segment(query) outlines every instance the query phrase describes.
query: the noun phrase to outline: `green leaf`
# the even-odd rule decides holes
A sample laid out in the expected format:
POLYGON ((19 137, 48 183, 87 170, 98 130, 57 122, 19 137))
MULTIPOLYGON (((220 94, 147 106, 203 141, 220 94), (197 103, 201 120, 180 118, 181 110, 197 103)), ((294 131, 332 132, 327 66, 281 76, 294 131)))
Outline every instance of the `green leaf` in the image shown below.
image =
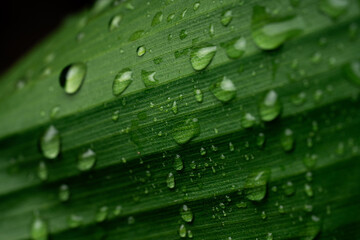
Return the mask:
POLYGON ((360 22, 358 0, 347 0, 345 9, 336 9, 336 1, 284 0, 253 1, 223 0, 182 1, 178 0, 152 1, 131 0, 125 1, 98 0, 94 7, 68 18, 60 28, 35 48, 0 79, 0 238, 8 240, 39 239, 178 239, 182 238, 205 239, 360 239, 360 201, 360 161, 359 62, 360 41, 358 29, 360 22))

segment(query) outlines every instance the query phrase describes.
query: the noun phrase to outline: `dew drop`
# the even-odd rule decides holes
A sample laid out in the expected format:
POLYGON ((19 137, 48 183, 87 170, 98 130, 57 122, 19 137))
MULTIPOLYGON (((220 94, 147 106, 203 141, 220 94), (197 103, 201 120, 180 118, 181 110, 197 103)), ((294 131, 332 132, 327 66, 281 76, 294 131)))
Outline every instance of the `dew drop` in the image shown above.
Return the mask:
POLYGON ((294 135, 292 130, 288 128, 286 128, 281 138, 281 144, 284 151, 288 152, 292 150, 293 150, 294 146, 294 135))
POLYGON ((179 145, 184 144, 188 142, 192 139, 196 137, 200 134, 200 126, 197 118, 192 118, 194 119, 188 119, 183 123, 176 127, 173 132, 173 138, 179 145))
POLYGON ((154 16, 151 24, 151 26, 155 26, 161 23, 163 19, 163 13, 161 11, 157 12, 154 16))
POLYGON ((185 238, 186 236, 186 228, 184 224, 181 224, 179 228, 179 235, 181 238, 185 238))
POLYGON ((245 52, 246 48, 246 39, 243 37, 239 37, 241 38, 236 38, 229 41, 221 45, 225 48, 227 56, 232 59, 236 59, 241 57, 245 52))
POLYGON ((91 169, 92 169, 96 162, 96 155, 94 151, 90 149, 86 150, 86 151, 79 155, 78 160, 78 164, 77 166, 80 171, 87 171, 91 169))
POLYGON ((58 195, 59 199, 61 202, 65 202, 69 200, 70 196, 70 191, 68 185, 64 184, 63 184, 59 187, 59 191, 58 195))
POLYGON ((68 219, 68 226, 71 228, 77 228, 81 226, 83 222, 83 217, 79 216, 80 215, 71 214, 68 219))
POLYGON ((48 172, 47 167, 45 163, 46 162, 41 161, 38 166, 37 175, 40 180, 45 181, 48 179, 48 172))
POLYGON ((149 87, 157 85, 160 82, 155 78, 156 72, 154 71, 149 71, 143 70, 141 71, 141 75, 144 85, 147 87, 149 87))
POLYGON ((113 93, 116 97, 126 90, 128 86, 132 83, 133 79, 132 75, 132 71, 128 68, 125 68, 119 72, 116 76, 113 82, 113 87, 112 85, 113 93))
POLYGON ((225 76, 224 76, 221 81, 215 82, 210 88, 210 90, 218 100, 225 103, 230 101, 236 97, 236 88, 231 79, 230 79, 225 76))
POLYGON ((40 142, 40 146, 43 156, 48 159, 54 159, 59 155, 60 151, 60 135, 58 131, 55 127, 56 126, 50 125, 46 130, 42 136, 40 142))
POLYGON ((98 211, 96 215, 96 222, 104 222, 106 219, 108 215, 108 207, 106 206, 102 206, 102 207, 98 209, 98 211))
POLYGON ((287 181, 282 187, 283 190, 285 195, 288 196, 290 196, 294 194, 295 192, 295 188, 292 182, 291 181, 287 181))
POLYGON ((203 102, 203 94, 201 90, 202 89, 195 89, 194 92, 195 100, 200 103, 203 102))
POLYGON ((193 68, 198 71, 205 69, 210 63, 215 55, 217 48, 218 47, 209 44, 205 44, 205 45, 198 47, 193 48, 190 55, 190 60, 193 68))
POLYGON ((253 201, 260 201, 265 197, 267 190, 267 183, 269 179, 271 173, 267 170, 261 170, 252 173, 248 176, 244 187, 245 189, 245 194, 247 199, 253 201))
POLYGON ((215 29, 213 24, 210 24, 209 27, 209 33, 210 37, 213 37, 215 34, 215 29))
POLYGON ((264 146, 266 138, 265 139, 265 134, 263 133, 259 133, 257 137, 256 142, 257 146, 261 148, 264 146))
POLYGON ((87 72, 87 68, 85 64, 80 62, 76 63, 74 63, 68 66, 63 69, 60 75, 60 84, 64 89, 67 94, 73 94, 77 92, 80 88, 85 78, 86 72, 87 72))
POLYGON ((307 169, 313 169, 315 167, 317 160, 317 155, 313 154, 308 154, 304 157, 303 162, 307 169))
POLYGON ((344 72, 346 77, 349 81, 353 83, 357 86, 360 87, 360 62, 359 60, 355 60, 353 61, 348 63, 344 65, 344 72))
POLYGON ((187 30, 184 29, 180 31, 179 36, 180 40, 181 40, 185 39, 188 35, 188 34, 187 30))
POLYGON ((31 227, 31 238, 34 240, 47 240, 48 238, 48 226, 46 222, 38 216, 35 216, 35 217, 32 222, 31 227))
POLYGON ((115 15, 115 16, 111 18, 109 25, 109 31, 113 31, 119 28, 121 20, 122 20, 122 15, 118 14, 120 15, 115 15))
POLYGON ((178 112, 178 108, 177 103, 178 102, 174 101, 173 102, 171 109, 174 114, 177 114, 178 112))
POLYGON ((223 12, 221 16, 221 24, 224 26, 228 26, 232 20, 233 16, 232 18, 232 12, 231 10, 227 10, 223 12))
POLYGON ((298 16, 294 16, 274 17, 270 15, 267 11, 265 7, 256 5, 258 6, 254 6, 251 25, 252 35, 253 38, 258 47, 265 50, 269 50, 274 49, 280 46, 287 40, 299 34, 303 31, 305 27, 305 23, 302 17, 298 16))
POLYGON ((200 2, 195 2, 193 6, 193 10, 196 11, 198 10, 200 6, 200 2))
POLYGON ((184 221, 189 223, 193 221, 193 214, 191 210, 187 205, 183 205, 180 211, 180 213, 181 217, 184 221))
POLYGON ((146 52, 146 48, 143 46, 141 46, 137 48, 137 54, 139 57, 143 56, 146 52))
POLYGON ((307 196, 309 197, 313 197, 314 194, 312 189, 311 185, 310 185, 306 183, 304 186, 304 190, 307 196))
POLYGON ((244 128, 249 128, 253 127, 256 122, 256 118, 250 113, 244 113, 241 118, 241 126, 244 128))
POLYGON ((345 13, 349 6, 350 5, 349 0, 320 0, 319 3, 319 7, 320 11, 321 11, 327 15, 332 18, 337 18, 340 16, 345 13))
POLYGON ((134 41, 139 39, 143 37, 145 33, 145 31, 143 30, 139 30, 135 32, 129 37, 129 41, 134 41))
POLYGON ((172 172, 171 171, 168 175, 166 180, 167 186, 169 189, 173 189, 175 186, 175 180, 174 176, 172 172))
POLYGON ((264 96, 261 100, 259 104, 259 111, 261 119, 266 122, 269 122, 273 120, 279 116, 282 108, 282 106, 277 93, 273 90, 269 90, 264 96))
POLYGON ((174 169, 177 171, 181 171, 183 168, 183 162, 180 156, 180 155, 177 154, 175 157, 174 164, 174 169))

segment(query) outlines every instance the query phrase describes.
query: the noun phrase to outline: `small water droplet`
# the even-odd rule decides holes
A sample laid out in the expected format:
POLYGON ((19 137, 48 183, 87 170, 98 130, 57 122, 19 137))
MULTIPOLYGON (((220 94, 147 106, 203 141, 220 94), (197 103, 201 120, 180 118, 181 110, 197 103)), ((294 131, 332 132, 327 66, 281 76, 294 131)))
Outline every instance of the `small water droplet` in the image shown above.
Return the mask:
POLYGON ((83 222, 83 217, 79 216, 80 215, 71 214, 68 219, 68 226, 71 228, 77 228, 81 226, 83 222))
POLYGON ((139 57, 143 56, 146 52, 146 48, 143 46, 141 46, 137 48, 137 54, 139 57))
POLYGON ((113 212, 114 216, 120 216, 122 213, 122 206, 121 205, 117 205, 114 210, 113 212))
POLYGON ((184 29, 180 31, 179 36, 180 40, 181 40, 185 39, 188 35, 188 34, 187 30, 184 29))
POLYGON ((201 147, 200 149, 200 153, 202 157, 203 156, 206 155, 206 151, 205 148, 201 147))
POLYGON ((122 15, 118 14, 120 15, 115 15, 115 16, 111 18, 109 25, 109 31, 113 31, 119 28, 121 20, 122 20, 122 15))
POLYGON ((169 14, 167 18, 167 22, 170 22, 174 19, 175 15, 176 14, 173 13, 169 14))
POLYGON ((155 26, 161 23, 163 19, 163 13, 161 11, 157 12, 154 16, 151 24, 151 26, 155 26))
POLYGON ((294 194, 295 192, 295 188, 292 182, 291 181, 287 181, 282 187, 283 190, 285 195, 288 196, 290 196, 294 194))
POLYGON ((175 157, 174 164, 174 169, 177 171, 181 171, 183 168, 183 162, 180 156, 180 155, 177 154, 175 157))
POLYGON ((43 156, 48 159, 54 159, 59 155, 60 151, 60 135, 57 129, 52 125, 50 125, 46 130, 42 136, 40 142, 40 146, 43 156))
POLYGON ((167 185, 168 188, 173 189, 175 186, 175 180, 174 176, 172 172, 170 172, 167 177, 166 181, 167 185))
POLYGON ((108 215, 108 207, 106 206, 102 206, 102 207, 98 209, 98 211, 96 215, 96 222, 104 222, 106 219, 108 215))
POLYGON ((141 75, 144 85, 147 87, 149 87, 157 85, 160 82, 155 78, 156 72, 154 71, 149 71, 143 70, 141 71, 141 75))
POLYGON ((232 12, 231 10, 227 10, 223 12, 221 16, 221 24, 224 26, 228 26, 232 20, 233 16, 232 18, 232 12))
POLYGON ((180 213, 181 217, 184 221, 189 223, 193 221, 193 214, 191 210, 187 205, 183 205, 180 211, 180 213))
POLYGON ((181 224, 179 228, 179 235, 181 238, 185 238, 186 236, 186 228, 184 224, 181 224))
POLYGON ((304 190, 307 196, 309 197, 313 197, 314 193, 313 192, 311 185, 306 183, 304 186, 304 190))
POLYGON ((303 104, 306 100, 306 94, 305 92, 301 92, 295 95, 293 95, 291 99, 293 104, 297 106, 299 106, 303 104))
POLYGON ((333 18, 337 18, 346 12, 350 4, 348 0, 320 0, 319 3, 319 9, 324 13, 330 17, 333 18))
POLYGON ((263 133, 259 133, 257 137, 256 142, 257 146, 261 148, 264 146, 266 138, 265 139, 265 134, 263 133))
POLYGON ((174 101, 173 102, 171 109, 174 114, 177 114, 178 112, 178 108, 177 103, 178 102, 174 101))
POLYGON ((139 39, 143 37, 145 33, 145 31, 143 30, 139 30, 135 32, 129 37, 129 41, 134 41, 139 39))
POLYGON ((209 33, 210 37, 213 37, 215 35, 215 31, 214 26, 215 25, 211 24, 209 26, 209 33))
POLYGON ((96 155, 94 151, 90 149, 86 150, 86 151, 79 155, 78 160, 78 165, 77 165, 79 170, 82 171, 87 171, 91 169, 92 169, 96 162, 96 155))
POLYGON ((69 200, 70 196, 70 191, 68 185, 64 184, 62 184, 59 188, 59 192, 58 197, 59 195, 59 199, 61 202, 65 202, 69 200))
POLYGON ((195 89, 194 91, 194 95, 197 102, 201 103, 203 100, 203 94, 201 90, 202 89, 195 89))
POLYGON ((281 138, 281 144, 284 151, 288 152, 292 150, 293 150, 294 146, 294 135, 292 130, 288 128, 286 128, 281 138))
POLYGON ((46 162, 41 161, 38 166, 37 175, 38 176, 40 180, 45 181, 48 179, 48 172, 47 167, 45 163, 46 162))
POLYGON ((246 39, 243 37, 239 37, 241 38, 236 38, 231 40, 228 42, 222 44, 223 47, 225 48, 227 56, 232 59, 236 59, 241 57, 245 52, 246 48, 246 39))
POLYGON ((256 122, 256 118, 250 113, 244 113, 241 118, 241 126, 244 128, 251 128, 256 122))
POLYGON ((214 95, 217 99, 223 102, 228 102, 236 97, 236 88, 231 79, 230 79, 225 76, 224 76, 221 81, 215 82, 210 88, 210 90, 214 95))
POLYGON ((194 119, 188 119, 183 123, 178 126, 174 129, 173 136, 174 140, 179 144, 184 144, 188 142, 192 139, 196 137, 200 134, 200 126, 197 118, 192 118, 194 119))
POLYGON ((80 88, 85 78, 86 72, 87 72, 87 68, 85 64, 80 62, 76 63, 74 63, 68 66, 63 69, 60 75, 60 84, 64 89, 67 94, 73 94, 77 92, 80 88))
POLYGON ((35 216, 35 217, 32 222, 31 227, 31 239, 36 240, 47 240, 48 238, 48 226, 46 222, 38 216, 35 216))
POLYGON ((260 201, 265 197, 267 190, 267 183, 269 179, 271 173, 267 170, 261 170, 252 173, 248 176, 244 187, 245 188, 245 192, 246 198, 252 201, 260 201))
POLYGON ((358 60, 354 60, 344 65, 344 71, 345 75, 348 80, 356 85, 356 86, 360 87, 360 61, 358 60))
POLYGON ((112 118, 113 122, 117 122, 119 117, 119 110, 117 110, 113 112, 112 118))
POLYGON ((269 90, 264 96, 261 100, 259 104, 259 110, 260 116, 263 121, 267 122, 271 121, 275 119, 279 116, 282 109, 282 106, 277 93, 273 90, 269 90))
POLYGON ((294 15, 295 16, 283 16, 285 17, 274 16, 274 17, 270 15, 265 7, 256 5, 258 6, 254 6, 251 25, 252 35, 253 38, 258 47, 262 49, 269 50, 274 49, 280 46, 287 40, 299 34, 303 31, 305 27, 305 23, 302 17, 294 15))
POLYGON ((196 11, 198 10, 200 6, 200 2, 195 2, 193 6, 193 10, 196 11))
POLYGON ((133 79, 132 75, 132 71, 128 68, 125 68, 119 72, 114 79, 112 88, 113 90, 113 94, 116 96, 120 95, 120 94, 126 90, 128 86, 132 83, 133 79))
POLYGON ((313 154, 309 155, 311 154, 307 154, 304 158, 303 161, 304 165, 309 169, 311 169, 315 167, 317 160, 317 155, 313 154))
POLYGON ((218 47, 208 44, 201 45, 203 46, 193 48, 190 55, 190 60, 193 68, 198 71, 205 69, 210 63, 215 55, 217 48, 218 47))

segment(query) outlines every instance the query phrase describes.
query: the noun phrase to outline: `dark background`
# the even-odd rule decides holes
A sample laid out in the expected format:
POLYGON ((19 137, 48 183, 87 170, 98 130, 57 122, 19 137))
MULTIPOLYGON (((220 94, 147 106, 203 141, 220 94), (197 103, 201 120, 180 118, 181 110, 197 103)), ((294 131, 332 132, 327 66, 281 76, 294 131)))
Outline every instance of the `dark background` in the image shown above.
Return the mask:
POLYGON ((69 15, 78 12, 84 8, 88 8, 92 6, 93 0, 13 0, 1 1, 0 14, 0 53, 1 57, 0 66, 0 75, 2 74, 13 65, 24 55, 59 26, 64 18, 69 15))

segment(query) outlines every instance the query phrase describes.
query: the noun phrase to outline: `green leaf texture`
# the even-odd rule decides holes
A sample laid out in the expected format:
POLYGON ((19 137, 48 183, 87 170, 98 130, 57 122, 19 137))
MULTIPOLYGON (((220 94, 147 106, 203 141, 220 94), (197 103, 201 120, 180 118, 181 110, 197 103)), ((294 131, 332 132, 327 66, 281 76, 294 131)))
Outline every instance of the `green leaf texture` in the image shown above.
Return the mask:
POLYGON ((285 239, 360 239, 360 209, 360 127, 359 72, 353 71, 351 80, 343 67, 351 62, 356 69, 360 47, 359 29, 360 18, 358 1, 342 0, 339 8, 334 1, 294 0, 205 0, 119 1, 99 0, 93 8, 68 18, 61 27, 0 78, 0 239, 13 240, 107 239, 202 239, 206 240, 285 239), (82 67, 73 76, 81 86, 69 95, 61 85, 62 74, 72 63, 82 67), (276 114, 267 118, 262 117, 264 100, 270 91, 276 95, 276 114), (201 46, 216 47, 216 52, 194 65, 191 60, 201 46), (265 16, 253 16, 256 9, 265 16), (169 187, 169 176, 173 177, 173 186, 169 187), (292 23, 295 30, 287 29, 292 23), (125 72, 133 75, 121 76, 125 72))

